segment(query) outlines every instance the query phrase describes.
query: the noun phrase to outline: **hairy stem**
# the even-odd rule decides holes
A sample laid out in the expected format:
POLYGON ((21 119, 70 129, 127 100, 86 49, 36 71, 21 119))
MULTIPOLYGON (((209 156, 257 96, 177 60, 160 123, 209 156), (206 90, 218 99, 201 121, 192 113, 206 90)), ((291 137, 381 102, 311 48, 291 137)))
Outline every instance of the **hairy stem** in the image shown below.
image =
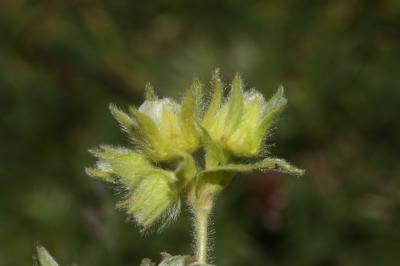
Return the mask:
POLYGON ((215 193, 211 192, 210 190, 203 187, 199 193, 195 193, 191 194, 191 200, 192 205, 195 224, 194 223, 195 229, 196 253, 197 262, 200 264, 207 264, 208 248, 209 244, 208 241, 209 217, 214 204, 215 197, 215 193))
POLYGON ((208 210, 201 209, 195 211, 195 215, 196 245, 196 253, 197 261, 200 263, 206 264, 207 262, 208 236, 208 223, 209 215, 210 211, 208 210))

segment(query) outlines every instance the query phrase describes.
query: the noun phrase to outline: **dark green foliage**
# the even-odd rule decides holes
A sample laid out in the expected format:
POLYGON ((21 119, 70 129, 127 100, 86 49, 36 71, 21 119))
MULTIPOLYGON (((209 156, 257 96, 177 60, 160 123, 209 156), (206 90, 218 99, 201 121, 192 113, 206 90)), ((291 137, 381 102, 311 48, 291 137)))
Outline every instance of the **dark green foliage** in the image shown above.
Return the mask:
POLYGON ((152 235, 143 239, 131 223, 126 223, 124 213, 113 210, 117 199, 107 187, 86 177, 82 169, 93 162, 86 150, 101 143, 122 144, 126 139, 117 129, 106 107, 110 101, 123 107, 133 103, 141 104, 145 83, 151 81, 159 94, 178 97, 196 73, 203 80, 209 79, 210 69, 220 67, 229 78, 237 71, 242 72, 248 87, 256 87, 269 97, 283 83, 289 103, 278 130, 272 131, 268 143, 279 143, 279 150, 267 145, 270 152, 308 170, 302 179, 284 178, 269 174, 237 178, 217 204, 218 214, 214 218, 218 235, 215 265, 269 265, 289 266, 352 265, 391 266, 399 264, 400 174, 399 160, 400 140, 399 108, 400 96, 400 40, 400 7, 397 1, 251 1, 129 1, 28 1, 2 0, 0 4, 0 176, 1 183, 0 204, 0 265, 30 265, 34 249, 32 243, 38 240, 49 249, 61 265, 138 265, 144 256, 157 260, 157 254, 164 249, 174 254, 188 254, 190 220, 182 218, 160 235, 152 235))

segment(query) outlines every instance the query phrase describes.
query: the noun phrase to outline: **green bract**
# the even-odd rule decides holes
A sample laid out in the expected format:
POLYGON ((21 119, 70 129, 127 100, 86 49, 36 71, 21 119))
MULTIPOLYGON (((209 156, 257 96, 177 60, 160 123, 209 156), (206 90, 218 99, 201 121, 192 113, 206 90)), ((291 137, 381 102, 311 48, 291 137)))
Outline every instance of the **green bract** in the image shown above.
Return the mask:
MULTIPOLYGON (((279 88, 270 100, 266 101, 262 94, 253 89, 246 92, 239 74, 234 77, 228 96, 224 97, 224 85, 217 70, 214 72, 210 93, 205 92, 200 82, 196 78, 184 95, 180 104, 169 98, 159 99, 148 84, 146 91, 146 99, 140 107, 129 107, 126 113, 114 105, 110 105, 111 113, 133 141, 132 149, 104 146, 90 151, 98 159, 95 166, 86 170, 90 176, 122 186, 127 193, 119 204, 145 230, 153 225, 168 222, 178 215, 182 199, 188 201, 192 207, 196 217, 210 212, 216 195, 226 187, 235 174, 250 172, 256 170, 273 170, 298 175, 304 172, 281 159, 271 158, 261 158, 258 162, 248 163, 248 157, 260 157, 266 135, 274 120, 286 104, 283 88, 279 88), (208 102, 202 95, 213 95, 208 102)), ((201 230, 207 220, 196 219, 201 230)))

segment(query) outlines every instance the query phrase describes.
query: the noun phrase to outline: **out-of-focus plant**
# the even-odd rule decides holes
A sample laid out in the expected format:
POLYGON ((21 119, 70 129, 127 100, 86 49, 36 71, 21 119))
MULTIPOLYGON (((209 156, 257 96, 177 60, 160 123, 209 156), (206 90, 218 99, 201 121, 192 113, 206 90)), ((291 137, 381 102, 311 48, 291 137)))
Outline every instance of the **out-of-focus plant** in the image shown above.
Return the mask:
MULTIPOLYGON (((186 91, 180 104, 169 98, 159 99, 149 84, 146 89, 146 101, 139 107, 130 106, 126 113, 114 105, 110 105, 111 112, 122 128, 132 140, 132 148, 115 147, 104 145, 90 151, 98 160, 95 166, 87 169, 88 175, 117 185, 126 192, 117 206, 125 210, 129 216, 133 218, 143 231, 148 231, 154 228, 161 228, 176 218, 180 211, 182 202, 187 201, 194 217, 195 225, 196 251, 193 264, 200 265, 207 265, 209 217, 217 197, 237 173, 272 170, 301 176, 304 172, 284 160, 266 156, 265 140, 275 118, 281 113, 287 102, 282 86, 267 102, 257 90, 245 90, 241 77, 237 74, 231 83, 229 93, 225 96, 225 86, 217 69, 212 76, 211 90, 206 90, 197 78, 186 91)), ((191 261, 190 257, 179 256, 165 259, 162 263, 173 261, 179 264, 161 264, 164 265, 185 265, 191 261)), ((152 265, 150 261, 145 260, 142 265, 152 265)))
POLYGON ((36 248, 37 256, 34 256, 33 259, 33 265, 36 266, 57 266, 59 265, 50 254, 43 246, 39 245, 37 245, 36 248))

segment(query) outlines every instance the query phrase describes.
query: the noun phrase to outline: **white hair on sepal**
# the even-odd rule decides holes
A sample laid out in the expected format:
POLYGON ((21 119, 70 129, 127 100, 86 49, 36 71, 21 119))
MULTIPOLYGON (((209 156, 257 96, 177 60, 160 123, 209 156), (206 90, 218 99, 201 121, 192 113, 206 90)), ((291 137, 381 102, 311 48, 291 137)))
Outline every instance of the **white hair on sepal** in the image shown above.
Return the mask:
POLYGON ((109 108, 113 116, 117 121, 122 130, 130 135, 128 124, 137 125, 136 121, 130 116, 120 108, 116 105, 112 103, 110 103, 109 106, 109 108))
POLYGON ((134 146, 135 147, 139 147, 140 145, 137 140, 134 133, 130 127, 134 127, 139 128, 139 126, 136 120, 113 103, 109 103, 109 111, 110 109, 112 115, 122 130, 124 132, 127 134, 131 142, 134 146))
POLYGON ((150 82, 147 82, 145 86, 145 91, 146 101, 153 101, 158 100, 158 95, 156 94, 152 85, 150 82))
MULTIPOLYGON (((161 201, 160 204, 162 205, 153 206, 153 202, 147 199, 147 197, 153 197, 156 195, 148 195, 142 204, 133 212, 128 212, 129 221, 133 221, 138 227, 141 234, 146 235, 155 232, 161 232, 165 227, 171 223, 176 220, 180 213, 181 209, 181 202, 179 196, 174 194, 170 194, 170 201, 161 201), (154 219, 154 221, 148 224, 147 217, 157 213, 161 210, 160 215, 154 219)), ((137 191, 138 185, 134 189, 124 186, 121 188, 127 188, 129 192, 125 194, 124 200, 119 203, 118 206, 121 209, 128 211, 129 209, 137 198, 135 196, 136 193, 142 193, 137 191)), ((146 184, 150 185, 155 181, 146 179, 141 181, 141 184, 148 183, 146 184)), ((171 193, 174 193, 173 188, 171 188, 171 193)))
POLYGON ((98 147, 104 151, 110 151, 123 155, 125 155, 130 154, 135 152, 133 150, 123 146, 117 145, 102 144, 98 147))
POLYGON ((261 93, 254 87, 253 87, 249 89, 245 91, 244 90, 243 97, 244 95, 244 100, 251 101, 255 99, 256 98, 261 99, 265 101, 265 99, 262 93, 261 93))
POLYGON ((214 78, 219 78, 220 83, 221 81, 222 95, 221 101, 219 107, 220 109, 227 100, 226 93, 228 90, 230 86, 223 80, 223 76, 220 73, 219 68, 217 68, 214 72, 212 76, 212 78, 209 82, 209 84, 210 88, 205 90, 206 92, 204 95, 204 101, 203 99, 205 112, 206 112, 213 98, 213 96, 215 88, 215 82, 214 78))
POLYGON ((170 98, 165 98, 158 100, 146 101, 139 107, 138 111, 150 117, 158 127, 160 126, 162 117, 164 112, 167 111, 171 112, 176 115, 178 115, 181 109, 181 107, 177 102, 170 98))
MULTIPOLYGON (((262 158, 266 157, 270 155, 271 155, 271 148, 276 147, 276 144, 273 142, 268 143, 268 139, 270 139, 274 136, 276 128, 275 126, 271 127, 264 133, 264 136, 261 143, 260 155, 258 155, 262 158)), ((273 120, 272 124, 273 123, 272 125, 276 123, 273 120)))
POLYGON ((136 217, 132 215, 130 221, 134 221, 134 222, 139 229, 140 233, 144 236, 147 236, 153 233, 161 233, 165 228, 166 227, 175 221, 179 217, 181 210, 181 201, 179 198, 178 200, 171 204, 161 216, 152 224, 147 227, 143 227, 136 217))
MULTIPOLYGON (((197 117, 194 118, 197 119, 201 119, 204 115, 207 110, 208 103, 207 96, 210 100, 212 98, 205 94, 210 90, 205 89, 205 85, 201 83, 200 83, 200 79, 196 78, 194 78, 194 80, 198 80, 200 84, 198 90, 199 93, 195 95, 194 100, 195 100, 194 105, 195 103, 195 112, 197 112, 197 117)), ((184 94, 181 101, 183 104, 184 100, 184 94)))
POLYGON ((119 184, 114 190, 116 195, 117 195, 123 199, 119 201, 118 202, 116 206, 117 208, 118 209, 126 214, 127 214, 126 217, 125 221, 130 224, 134 224, 138 229, 139 232, 145 237, 151 233, 153 231, 149 230, 144 230, 142 225, 139 222, 133 213, 129 213, 127 212, 129 207, 129 201, 132 200, 134 189, 128 187, 128 186, 121 184, 119 184))
POLYGON ((122 200, 118 201, 117 206, 119 208, 124 208, 124 206, 121 206, 125 204, 125 203, 129 198, 133 192, 133 189, 121 183, 118 183, 114 188, 113 190, 116 196, 121 197, 121 199, 122 200))
POLYGON ((104 172, 108 173, 112 173, 113 170, 111 165, 108 161, 104 160, 98 160, 96 163, 96 168, 101 171, 104 172))
POLYGON ((157 228, 157 232, 160 233, 166 227, 172 223, 176 221, 179 216, 181 212, 181 201, 178 197, 178 199, 170 205, 164 213, 159 219, 159 223, 158 225, 154 224, 155 228, 157 228))
POLYGON ((129 141, 129 142, 133 147, 134 150, 139 152, 140 153, 144 153, 143 149, 139 143, 138 143, 137 139, 132 136, 130 136, 129 141))
POLYGON ((265 112, 265 108, 266 100, 263 94, 256 89, 256 88, 253 87, 248 90, 244 92, 244 102, 245 104, 252 101, 256 99, 260 100, 260 102, 262 109, 261 108, 262 114, 261 112, 262 116, 265 112))
POLYGON ((264 133, 264 135, 261 144, 261 155, 265 155, 263 154, 269 155, 268 147, 274 147, 275 145, 274 143, 268 144, 267 143, 268 139, 271 139, 274 135, 277 128, 276 124, 280 121, 282 120, 282 119, 279 113, 270 123, 270 124, 264 133))

